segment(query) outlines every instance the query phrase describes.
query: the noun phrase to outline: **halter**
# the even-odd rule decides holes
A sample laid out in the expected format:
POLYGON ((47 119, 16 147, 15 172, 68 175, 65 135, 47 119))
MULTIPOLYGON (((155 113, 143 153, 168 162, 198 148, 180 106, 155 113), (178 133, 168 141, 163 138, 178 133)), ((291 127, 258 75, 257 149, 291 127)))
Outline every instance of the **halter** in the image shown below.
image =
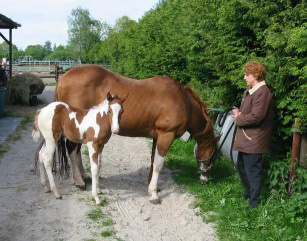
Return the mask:
MULTIPOLYGON (((215 149, 217 148, 214 147, 212 152, 210 156, 206 159, 202 160, 199 160, 197 161, 202 163, 205 162, 209 160, 214 156, 215 152, 215 149)), ((205 172, 209 171, 212 167, 213 166, 213 162, 210 162, 212 163, 208 166, 205 166, 204 170, 205 172)))

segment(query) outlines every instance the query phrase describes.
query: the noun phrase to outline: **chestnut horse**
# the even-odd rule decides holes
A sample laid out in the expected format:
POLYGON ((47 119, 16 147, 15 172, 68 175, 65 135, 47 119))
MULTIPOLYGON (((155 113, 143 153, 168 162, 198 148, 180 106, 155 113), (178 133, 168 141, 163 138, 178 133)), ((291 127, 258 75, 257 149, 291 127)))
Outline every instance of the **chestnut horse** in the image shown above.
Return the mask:
POLYGON ((119 121, 122 111, 122 101, 116 97, 112 97, 108 92, 106 100, 88 110, 82 110, 71 107, 63 102, 53 102, 42 109, 36 112, 34 118, 32 135, 34 140, 38 141, 41 135, 44 137, 45 143, 39 153, 38 158, 40 169, 41 182, 45 188, 46 193, 52 190, 57 199, 62 199, 56 187, 53 177, 51 167, 57 143, 62 135, 74 142, 87 144, 89 151, 89 155, 91 167, 92 179, 92 194, 97 204, 101 204, 97 193, 101 193, 99 186, 99 170, 101 159, 101 153, 104 146, 110 138, 111 133, 119 133, 119 121), (45 170, 49 180, 50 190, 46 182, 45 170))
MULTIPOLYGON (((151 168, 148 180, 150 182, 148 190, 150 195, 150 202, 155 204, 160 202, 157 193, 157 184, 159 173, 162 167, 166 155, 174 139, 180 137, 187 131, 193 136, 197 143, 196 158, 200 168, 202 181, 208 181, 207 172, 211 165, 213 155, 215 151, 216 141, 211 123, 206 111, 207 107, 192 90, 192 89, 183 85, 168 77, 163 76, 140 80, 131 79, 112 72, 102 67, 95 65, 78 66, 70 70, 63 75, 58 82, 55 95, 55 100, 64 102, 74 107, 87 109, 101 102, 106 96, 108 92, 114 93, 120 98, 127 98, 123 106, 124 111, 121 118, 119 135, 134 137, 149 137, 153 138, 151 161, 151 168)), ((72 143, 66 143, 70 158, 76 184, 82 187, 86 186, 83 180, 86 176, 81 161, 80 148, 72 143)))

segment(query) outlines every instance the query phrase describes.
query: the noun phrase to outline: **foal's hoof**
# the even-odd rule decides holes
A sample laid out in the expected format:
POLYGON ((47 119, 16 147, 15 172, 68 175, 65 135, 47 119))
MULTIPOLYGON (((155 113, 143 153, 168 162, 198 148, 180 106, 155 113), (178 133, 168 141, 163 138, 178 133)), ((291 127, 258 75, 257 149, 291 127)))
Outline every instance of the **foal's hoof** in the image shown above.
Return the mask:
POLYGON ((151 199, 148 201, 152 204, 156 205, 161 204, 161 203, 160 199, 151 199))

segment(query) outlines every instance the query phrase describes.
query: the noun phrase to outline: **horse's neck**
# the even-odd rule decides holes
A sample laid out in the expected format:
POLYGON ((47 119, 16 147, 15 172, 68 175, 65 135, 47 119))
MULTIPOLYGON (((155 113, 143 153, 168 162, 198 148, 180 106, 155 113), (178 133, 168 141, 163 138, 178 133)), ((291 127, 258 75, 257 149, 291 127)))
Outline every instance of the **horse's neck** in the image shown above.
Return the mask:
POLYGON ((192 107, 190 111, 191 111, 191 114, 189 120, 189 125, 190 133, 194 136, 200 135, 206 132, 207 120, 204 116, 201 106, 197 103, 197 101, 192 98, 191 101, 191 105, 192 107))

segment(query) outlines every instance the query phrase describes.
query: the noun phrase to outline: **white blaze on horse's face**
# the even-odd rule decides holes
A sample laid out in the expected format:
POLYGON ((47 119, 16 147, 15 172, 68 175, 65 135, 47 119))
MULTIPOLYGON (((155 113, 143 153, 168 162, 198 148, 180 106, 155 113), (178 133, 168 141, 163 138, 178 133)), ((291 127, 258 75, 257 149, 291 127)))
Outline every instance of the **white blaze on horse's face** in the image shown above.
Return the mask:
POLYGON ((111 129, 112 133, 116 134, 119 133, 119 121, 121 110, 121 105, 117 103, 113 103, 115 104, 111 104, 110 107, 112 111, 112 118, 111 129))

